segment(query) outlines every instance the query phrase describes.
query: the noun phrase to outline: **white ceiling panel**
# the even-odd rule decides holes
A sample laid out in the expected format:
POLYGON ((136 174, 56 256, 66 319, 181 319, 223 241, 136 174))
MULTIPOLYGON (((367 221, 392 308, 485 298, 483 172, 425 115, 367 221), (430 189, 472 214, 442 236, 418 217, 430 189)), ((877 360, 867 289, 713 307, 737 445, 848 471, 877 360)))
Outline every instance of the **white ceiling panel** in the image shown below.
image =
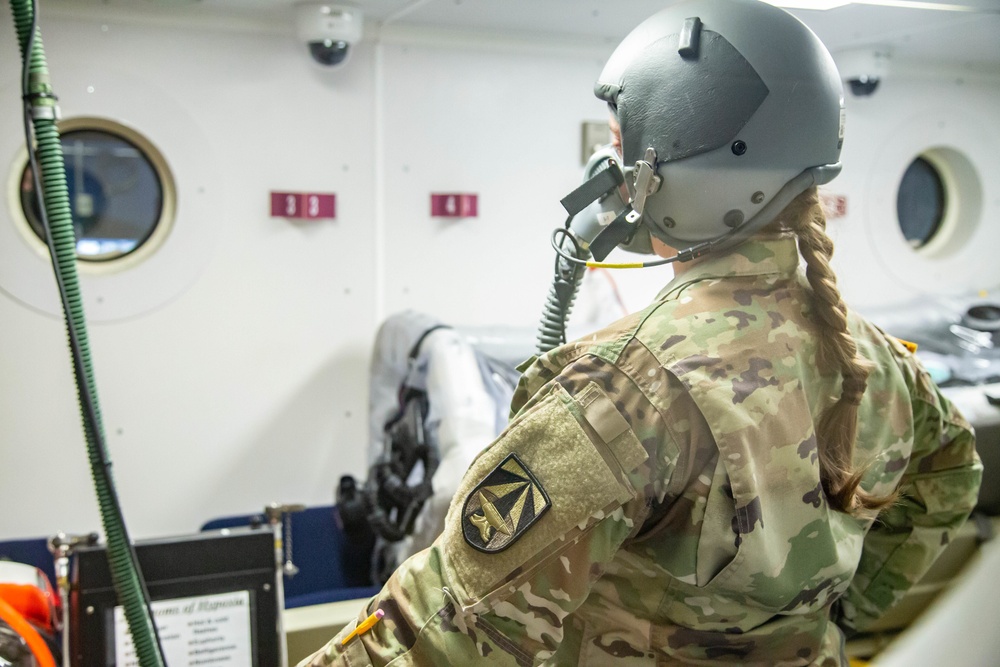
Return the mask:
MULTIPOLYGON (((464 30, 478 33, 550 35, 582 41, 593 39, 596 46, 613 45, 644 18, 672 3, 662 0, 630 0, 626 2, 607 0, 354 0, 348 3, 363 9, 369 30, 389 21, 397 29, 409 27, 464 30)), ((934 0, 938 4, 979 8, 976 13, 862 5, 851 5, 826 11, 791 10, 817 33, 832 52, 865 47, 890 47, 895 58, 927 62, 967 63, 978 67, 1000 66, 1000 0, 934 0)), ((229 19, 245 21, 257 20, 273 29, 292 30, 292 7, 301 0, 46 0, 45 5, 79 12, 108 10, 130 13, 139 21, 144 14, 161 21, 165 18, 220 21, 229 19)))

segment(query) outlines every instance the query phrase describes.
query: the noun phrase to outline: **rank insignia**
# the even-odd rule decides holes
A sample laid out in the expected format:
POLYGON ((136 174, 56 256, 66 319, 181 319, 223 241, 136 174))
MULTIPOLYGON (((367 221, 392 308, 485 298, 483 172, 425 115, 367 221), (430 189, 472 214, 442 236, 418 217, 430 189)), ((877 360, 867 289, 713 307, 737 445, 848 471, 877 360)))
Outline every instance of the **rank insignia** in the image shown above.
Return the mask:
POLYGON ((516 455, 511 453, 467 496, 462 513, 462 530, 466 542, 475 549, 485 553, 494 553, 504 550, 512 544, 549 509, 551 503, 542 486, 516 455))

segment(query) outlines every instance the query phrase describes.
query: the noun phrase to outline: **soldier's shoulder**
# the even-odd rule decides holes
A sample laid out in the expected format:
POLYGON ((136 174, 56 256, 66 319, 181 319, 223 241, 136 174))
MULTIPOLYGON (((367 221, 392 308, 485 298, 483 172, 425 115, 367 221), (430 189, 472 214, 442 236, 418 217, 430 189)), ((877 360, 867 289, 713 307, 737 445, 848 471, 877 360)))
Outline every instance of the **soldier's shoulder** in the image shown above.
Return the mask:
POLYGON ((889 375, 888 371, 906 386, 909 391, 919 393, 927 393, 925 385, 931 381, 915 353, 916 346, 905 342, 885 331, 879 326, 852 310, 849 317, 851 331, 855 339, 859 344, 859 349, 875 366, 874 377, 889 375))
POLYGON ((634 337, 651 310, 647 308, 627 315, 599 329, 580 336, 568 343, 554 350, 548 355, 557 363, 561 362, 565 365, 580 357, 587 355, 595 356, 611 363, 616 362, 622 350, 634 337))

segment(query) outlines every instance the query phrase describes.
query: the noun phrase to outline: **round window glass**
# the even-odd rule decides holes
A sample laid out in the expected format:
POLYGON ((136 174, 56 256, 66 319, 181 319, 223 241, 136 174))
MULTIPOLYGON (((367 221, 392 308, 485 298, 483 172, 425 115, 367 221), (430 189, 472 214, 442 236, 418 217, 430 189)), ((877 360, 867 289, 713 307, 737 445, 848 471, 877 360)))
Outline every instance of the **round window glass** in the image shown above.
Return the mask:
MULTIPOLYGON (((164 203, 163 184, 152 162, 138 146, 117 134, 99 129, 82 129, 62 132, 61 138, 72 219, 76 236, 76 251, 78 260, 90 262, 104 262, 120 258, 135 251, 152 236, 162 218, 164 203)), ((21 178, 21 206, 30 228, 44 243, 45 237, 30 167, 26 165, 21 178)))
POLYGON ((945 215, 946 195, 944 184, 940 173, 932 163, 922 157, 918 157, 908 166, 900 184, 897 199, 897 211, 900 228, 908 243, 915 248, 921 248, 931 241, 939 231, 945 215))

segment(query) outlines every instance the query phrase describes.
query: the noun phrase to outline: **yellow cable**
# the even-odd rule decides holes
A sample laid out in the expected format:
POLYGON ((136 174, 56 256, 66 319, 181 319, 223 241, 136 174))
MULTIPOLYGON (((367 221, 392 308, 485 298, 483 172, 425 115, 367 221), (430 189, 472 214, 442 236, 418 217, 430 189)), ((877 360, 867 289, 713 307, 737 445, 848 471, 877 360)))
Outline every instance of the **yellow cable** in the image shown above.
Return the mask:
POLYGON ((621 269, 644 268, 645 264, 641 262, 633 263, 611 263, 587 262, 586 266, 590 268, 621 269))

